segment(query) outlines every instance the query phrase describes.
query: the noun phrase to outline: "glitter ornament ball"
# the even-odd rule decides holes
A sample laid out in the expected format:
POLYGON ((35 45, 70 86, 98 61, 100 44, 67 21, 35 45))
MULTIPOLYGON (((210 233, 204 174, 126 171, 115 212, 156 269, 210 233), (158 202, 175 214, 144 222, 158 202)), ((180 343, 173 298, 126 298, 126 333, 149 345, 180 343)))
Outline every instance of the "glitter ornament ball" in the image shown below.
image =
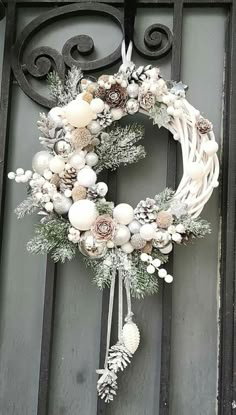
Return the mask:
POLYGON ((46 151, 40 151, 35 154, 32 160, 32 166, 33 170, 43 176, 44 170, 48 169, 50 160, 54 157, 49 153, 46 151))
POLYGON ((63 195, 58 193, 53 199, 53 207, 56 213, 60 214, 58 215, 62 215, 67 214, 72 204, 72 200, 68 198, 63 195))
POLYGON ((136 234, 140 232, 141 225, 137 220, 133 220, 129 225, 129 227, 128 225, 130 231, 132 234, 136 234))
POLYGON ((114 219, 119 223, 125 225, 127 225, 131 223, 134 217, 134 211, 131 205, 125 203, 121 203, 114 208, 113 215, 114 219))
POLYGON ((80 239, 79 244, 79 249, 81 253, 85 256, 90 258, 91 259, 97 259, 101 258, 105 255, 107 251, 107 247, 106 242, 97 241, 91 231, 85 231, 87 232, 83 233, 80 239))
POLYGON ((75 152, 68 161, 71 166, 72 167, 78 170, 82 169, 85 165, 85 158, 80 150, 79 152, 75 152))
POLYGON ((155 236, 155 231, 154 227, 150 224, 144 224, 140 229, 140 234, 143 239, 147 241, 148 241, 152 240, 155 236))
POLYGON ((99 123, 97 121, 93 120, 94 121, 91 121, 89 125, 87 127, 89 130, 91 134, 95 135, 99 133, 101 129, 101 127, 99 123))
POLYGON ((72 100, 66 107, 66 118, 67 120, 72 126, 80 128, 86 127, 92 120, 93 118, 93 112, 90 106, 86 101, 80 100, 72 100))
POLYGON ((88 166, 86 166, 83 168, 78 172, 77 179, 78 184, 82 186, 87 188, 94 185, 96 183, 97 177, 97 176, 94 170, 88 166))
POLYGON ((114 238, 113 240, 116 245, 119 246, 123 245, 129 241, 130 237, 130 232, 127 226, 123 225, 119 225, 115 233, 114 238))
POLYGON ((82 231, 89 230, 95 221, 98 215, 98 211, 97 211, 95 203, 89 200, 80 200, 74 203, 73 203, 70 209, 68 214, 69 220, 72 226, 77 229, 82 231))

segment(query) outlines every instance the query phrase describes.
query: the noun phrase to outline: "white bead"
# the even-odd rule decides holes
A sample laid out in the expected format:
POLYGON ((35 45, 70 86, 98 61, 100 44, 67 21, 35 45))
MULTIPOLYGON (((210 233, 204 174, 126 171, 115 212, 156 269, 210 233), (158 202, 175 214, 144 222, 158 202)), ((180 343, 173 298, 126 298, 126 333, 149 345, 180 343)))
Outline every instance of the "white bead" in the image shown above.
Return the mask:
POLYGON ((194 180, 198 180, 203 176, 204 172, 203 165, 197 162, 191 162, 193 163, 189 163, 187 170, 189 176, 194 180))
POLYGON ((163 268, 161 269, 159 269, 158 274, 159 277, 161 278, 165 278, 167 274, 167 271, 163 268))
POLYGON ((215 154, 218 150, 218 146, 217 142, 212 140, 213 141, 208 141, 203 144, 203 149, 205 153, 209 156, 211 156, 215 154))
POLYGON ((8 177, 10 180, 14 180, 16 175, 15 174, 14 172, 10 172, 8 173, 8 177))
POLYGON ((147 266, 147 271, 150 275, 151 274, 155 273, 155 267, 151 264, 147 266))
POLYGON ((120 224, 122 225, 118 225, 118 227, 116 230, 113 240, 116 245, 119 246, 123 245, 129 241, 130 237, 130 232, 127 226, 120 224))
POLYGON ((168 232, 171 233, 171 234, 176 232, 176 227, 174 225, 170 225, 168 228, 168 232))
POLYGON ((171 243, 169 244, 163 248, 161 248, 159 249, 161 253, 166 254, 168 254, 172 251, 173 247, 171 243))
POLYGON ((140 256, 141 261, 146 262, 148 261, 149 257, 149 255, 145 253, 142 253, 140 256))
POLYGON ((65 163, 63 159, 58 156, 54 156, 50 161, 49 164, 49 168, 53 173, 57 173, 57 174, 62 172, 63 171, 65 167, 65 163))
POLYGON ((81 154, 81 152, 76 152, 70 157, 69 162, 70 166, 76 169, 82 169, 85 165, 85 159, 84 155, 81 154))
POLYGON ((104 197, 105 197, 108 191, 108 187, 106 183, 102 182, 98 182, 96 186, 96 190, 99 196, 104 197))
POLYGON ((176 233, 172 234, 172 239, 174 242, 179 243, 182 241, 182 237, 179 233, 176 233))
POLYGON ((127 92, 129 96, 129 97, 134 98, 136 98, 137 97, 139 92, 139 88, 138 84, 134 83, 130 84, 129 84, 127 88, 127 92))
POLYGON ((127 254, 128 254, 132 253, 134 249, 130 242, 128 242, 124 244, 121 246, 122 251, 126 253, 127 254))
POLYGON ((31 170, 26 170, 25 172, 25 176, 29 179, 32 177, 32 173, 33 174, 31 170))
POLYGON ((99 123, 97 121, 93 120, 94 121, 91 121, 87 127, 91 133, 91 134, 95 135, 99 133, 101 131, 101 127, 99 123))
POLYGON ((122 109, 120 108, 114 108, 112 109, 111 110, 111 114, 114 121, 119 120, 123 117, 124 113, 122 109))
POLYGON ((122 336, 125 347, 133 354, 134 354, 138 347, 140 342, 140 333, 138 328, 136 324, 132 322, 127 322, 124 326, 122 332, 122 336))
POLYGON ((126 225, 130 224, 132 221, 134 217, 134 211, 131 205, 125 203, 121 203, 114 208, 113 212, 113 216, 116 221, 121 224, 126 225))
POLYGON ((52 172, 50 170, 46 170, 44 173, 44 177, 46 180, 50 180, 52 177, 52 172))
POLYGON ((49 163, 50 161, 53 157, 49 152, 45 151, 40 151, 35 154, 32 160, 32 167, 35 172, 41 175, 43 174, 44 170, 45 170, 49 167, 49 163))
POLYGON ((44 207, 46 208, 44 209, 48 212, 52 212, 53 210, 53 203, 51 202, 47 202, 44 207))
POLYGON ((168 283, 172 283, 173 281, 173 276, 172 276, 169 274, 167 274, 165 278, 165 282, 168 283))
POLYGON ((72 126, 80 128, 86 127, 92 120, 93 118, 93 112, 90 106, 86 101, 80 100, 73 100, 67 105, 65 110, 66 112, 66 117, 68 121, 72 126))
POLYGON ((68 198, 70 198, 72 194, 72 191, 70 189, 66 189, 64 193, 64 195, 68 198))
POLYGON ((87 154, 85 158, 86 164, 91 167, 95 166, 98 162, 98 157, 96 153, 92 152, 91 152, 87 154))
POLYGON ((21 177, 21 182, 23 183, 27 183, 28 182, 28 178, 24 175, 19 176, 21 177))
POLYGON ((155 237, 155 230, 151 224, 146 224, 142 226, 141 226, 140 230, 140 234, 143 239, 149 241, 155 237))
POLYGON ((74 238, 75 237, 71 234, 68 235, 68 240, 72 242, 73 242, 74 238))
POLYGON ((130 231, 132 234, 136 234, 139 233, 141 226, 141 225, 137 220, 133 220, 129 225, 129 227, 128 225, 130 231))
POLYGON ((185 233, 185 228, 183 224, 180 224, 176 225, 176 232, 182 234, 180 233, 185 233))
POLYGON ((108 241, 107 243, 107 247, 110 249, 114 248, 115 246, 114 242, 112 241, 108 241))
POLYGON ((159 268, 161 265, 161 261, 157 258, 153 260, 152 263, 155 268, 159 268))
POLYGON ((20 183, 21 181, 21 176, 16 176, 15 179, 16 183, 20 183))
POLYGON ((86 166, 80 170, 77 175, 77 180, 78 184, 87 188, 95 184, 97 179, 97 176, 94 170, 88 166, 86 166))
POLYGON ((23 175, 24 174, 24 170, 21 168, 17 168, 16 170, 16 174, 19 175, 23 175))
POLYGON ((104 107, 104 101, 103 103, 102 99, 98 98, 94 98, 90 103, 90 106, 93 112, 97 113, 101 113, 103 111, 104 107))
POLYGON ((89 230, 95 221, 98 215, 98 211, 97 211, 95 203, 89 200, 80 200, 74 203, 73 203, 70 209, 68 214, 69 220, 73 227, 82 231, 89 230))

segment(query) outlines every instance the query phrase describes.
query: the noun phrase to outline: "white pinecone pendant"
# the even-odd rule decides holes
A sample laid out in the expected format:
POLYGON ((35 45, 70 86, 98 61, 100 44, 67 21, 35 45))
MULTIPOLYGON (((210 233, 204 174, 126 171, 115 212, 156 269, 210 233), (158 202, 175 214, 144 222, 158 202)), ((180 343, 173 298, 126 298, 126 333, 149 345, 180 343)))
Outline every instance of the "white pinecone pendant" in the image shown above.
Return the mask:
POLYGON ((124 344, 127 349, 133 354, 134 354, 138 347, 140 342, 140 333, 138 327, 135 323, 131 322, 127 322, 123 327, 122 334, 124 344))

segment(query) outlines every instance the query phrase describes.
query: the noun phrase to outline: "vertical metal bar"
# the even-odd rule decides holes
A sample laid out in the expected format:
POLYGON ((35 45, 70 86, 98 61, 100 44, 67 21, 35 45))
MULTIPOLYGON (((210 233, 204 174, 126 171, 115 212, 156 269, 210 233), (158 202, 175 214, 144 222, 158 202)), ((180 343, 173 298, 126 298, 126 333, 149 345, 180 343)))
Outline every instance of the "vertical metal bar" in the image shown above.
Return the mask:
POLYGON ((4 208, 5 182, 5 178, 7 158, 8 140, 8 135, 10 112, 11 97, 12 83, 11 60, 11 48, 14 42, 15 38, 16 17, 16 13, 15 2, 13 1, 7 5, 6 18, 5 43, 4 50, 3 62, 2 75, 1 92, 0 107, 0 234, 2 235, 3 224, 4 208))
MULTIPOLYGON (((159 415, 168 415, 169 413, 170 376, 171 342, 172 307, 172 286, 169 284, 163 284, 162 309, 162 333, 161 356, 160 388, 159 415)), ((181 63, 182 30, 183 10, 183 0, 176 0, 174 5, 173 18, 173 42, 172 51, 171 74, 172 79, 177 81, 180 79, 181 63)), ((175 189, 176 185, 176 144, 174 141, 172 136, 170 134, 168 142, 167 174, 167 186, 171 188, 175 189)), ((173 255, 170 259, 168 269, 171 274, 173 269, 173 255)))
POLYGON ((39 379, 38 400, 37 415, 48 415, 49 399, 50 377, 51 357, 53 337, 54 310, 56 290, 56 267, 54 262, 53 262, 48 255, 46 268, 45 289, 44 302, 43 321, 42 332, 41 349, 40 368, 39 379))
POLYGON ((235 205, 236 195, 236 108, 236 73, 235 69, 236 65, 236 5, 233 0, 229 13, 227 25, 226 42, 225 92, 224 119, 223 155, 222 164, 222 229, 221 272, 221 290, 220 329, 220 347, 219 370, 219 415, 231 415, 235 413, 236 399, 236 313, 235 300, 236 296, 235 271, 235 241, 236 211, 235 205))

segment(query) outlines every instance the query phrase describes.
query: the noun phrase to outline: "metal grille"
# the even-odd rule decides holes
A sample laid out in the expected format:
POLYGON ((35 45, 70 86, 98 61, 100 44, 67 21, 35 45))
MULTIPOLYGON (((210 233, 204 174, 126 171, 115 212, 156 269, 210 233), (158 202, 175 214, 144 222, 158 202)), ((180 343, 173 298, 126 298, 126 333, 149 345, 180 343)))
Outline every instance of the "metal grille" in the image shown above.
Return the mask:
MULTIPOLYGON (((236 83, 236 5, 234 0, 154 0, 150 1, 140 0, 137 5, 144 7, 168 7, 173 9, 173 34, 165 27, 158 23, 152 29, 157 35, 166 37, 165 50, 161 50, 160 44, 152 51, 146 41, 146 50, 142 50, 137 43, 136 48, 141 54, 156 60, 166 53, 172 53, 172 62, 171 71, 172 79, 180 80, 183 8, 188 7, 219 7, 226 8, 228 13, 228 21, 226 37, 226 71, 224 117, 224 136, 221 187, 222 212, 221 291, 220 328, 219 378, 218 393, 218 403, 219 415, 232 415, 234 411, 232 403, 236 395, 236 340, 235 311, 234 306, 235 296, 235 210, 236 188, 235 184, 236 174, 236 97, 235 93, 236 83)), ((71 63, 70 51, 74 44, 71 38, 67 43, 61 56, 52 51, 41 49, 22 64, 21 58, 24 45, 45 23, 48 18, 54 21, 67 16, 91 12, 104 15, 113 15, 113 19, 122 27, 122 12, 115 7, 122 7, 123 0, 97 1, 82 3, 78 1, 73 3, 69 0, 23 0, 0 2, 0 14, 2 15, 4 4, 6 12, 6 29, 1 97, 0 130, 0 223, 1 231, 3 226, 5 185, 9 118, 11 102, 11 88, 14 78, 31 99, 47 107, 51 107, 51 102, 47 98, 39 96, 25 81, 25 71, 40 79, 47 70, 47 62, 36 69, 32 67, 32 59, 36 56, 44 56, 51 53, 61 76, 71 63), (48 6, 49 11, 39 17, 20 34, 19 38, 15 40, 15 29, 17 22, 17 10, 24 6, 48 6), (11 48, 13 53, 11 58, 11 48)), ((56 291, 56 267, 49 258, 47 262, 44 307, 38 399, 37 415, 48 415, 51 351, 52 347, 54 310, 56 291)), ((169 407, 172 295, 170 286, 164 286, 163 291, 163 306, 160 405, 159 415, 169 415, 169 407)), ((168 153, 167 186, 175 188, 176 168, 176 149, 174 141, 169 138, 168 153)), ((98 62, 92 63, 87 60, 84 69, 88 71, 105 68, 121 58, 117 49, 113 54, 98 62)), ((103 361, 103 356, 108 300, 107 292, 105 290, 103 296, 100 354, 100 360, 103 361)), ((116 175, 112 173, 108 178, 109 186, 111 190, 110 197, 115 200, 116 196, 116 175)), ((105 414, 103 403, 98 400, 97 414, 105 414)), ((88 54, 91 45, 91 39, 85 39, 84 46, 88 54)), ((145 35, 150 36, 150 27, 145 35)), ((80 39, 74 39, 78 44, 80 39)), ((174 266, 172 259, 170 267, 174 266)))

